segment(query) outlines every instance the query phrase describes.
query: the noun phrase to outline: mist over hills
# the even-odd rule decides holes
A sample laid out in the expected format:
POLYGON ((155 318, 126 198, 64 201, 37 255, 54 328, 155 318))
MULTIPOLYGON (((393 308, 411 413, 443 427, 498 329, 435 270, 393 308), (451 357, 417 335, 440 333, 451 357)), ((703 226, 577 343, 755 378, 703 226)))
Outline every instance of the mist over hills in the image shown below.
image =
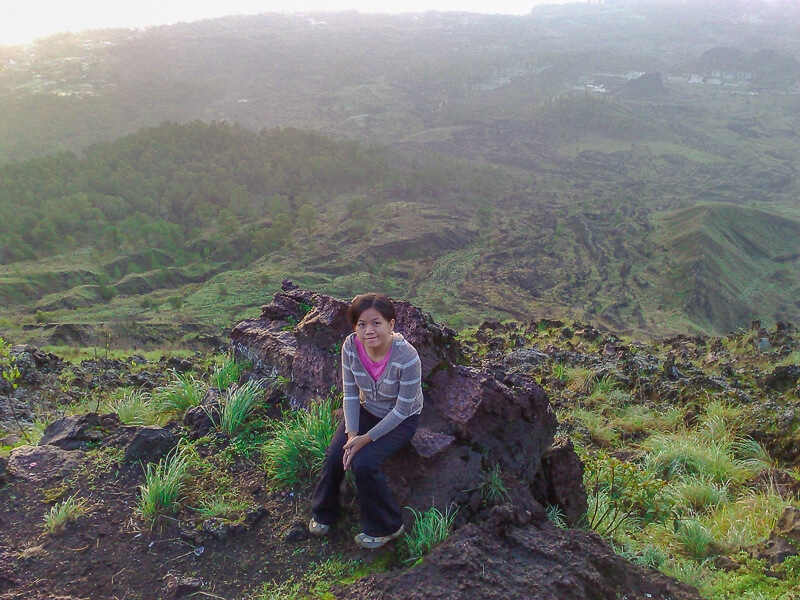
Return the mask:
POLYGON ((4 161, 3 220, 0 281, 8 323, 40 309, 52 321, 101 320, 121 311, 136 321, 155 322, 176 318, 165 298, 179 296, 182 317, 225 323, 256 306, 282 273, 311 282, 324 292, 346 295, 371 286, 412 299, 456 326, 486 317, 534 315, 591 320, 611 329, 655 335, 688 330, 723 332, 756 318, 800 320, 797 292, 800 57, 796 36, 800 18, 792 2, 621 2, 539 7, 523 18, 455 13, 387 16, 350 13, 232 17, 139 31, 112 30, 53 37, 23 48, 0 48, 0 160, 4 161), (354 146, 329 145, 344 161, 320 181, 303 167, 304 153, 282 146, 283 167, 295 174, 279 182, 253 159, 239 171, 226 160, 246 161, 253 148, 244 131, 289 126, 362 142, 354 146), (218 150, 193 163, 183 149, 165 150, 148 164, 123 147, 151 147, 167 134, 218 150), (175 264, 149 258, 132 273, 108 264, 135 264, 142 250, 130 207, 147 197, 139 224, 175 264), (117 144, 93 146, 168 120, 187 123, 197 120, 240 124, 235 136, 216 126, 148 130, 117 144), (63 225, 77 193, 100 222, 63 225), (336 173, 355 168, 373 152, 373 176, 338 179, 336 173), (35 237, 49 221, 60 237, 49 246, 35 237), (288 234, 266 245, 253 242, 261 229, 288 234), (32 162, 27 159, 63 151, 83 152, 32 162), (298 210, 306 204, 315 218, 306 226, 298 210), (49 276, 52 272, 82 272, 82 278, 49 276), (117 290, 116 298, 103 298, 104 286, 117 290), (141 304, 165 307, 157 314, 141 304))

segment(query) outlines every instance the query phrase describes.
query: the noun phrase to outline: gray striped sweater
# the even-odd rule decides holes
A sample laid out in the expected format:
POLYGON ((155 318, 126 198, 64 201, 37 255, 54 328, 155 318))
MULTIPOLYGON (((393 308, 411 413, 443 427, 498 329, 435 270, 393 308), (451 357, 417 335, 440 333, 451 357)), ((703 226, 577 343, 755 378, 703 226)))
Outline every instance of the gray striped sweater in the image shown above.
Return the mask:
POLYGON ((423 404, 423 396, 421 386, 421 362, 415 348, 399 333, 394 333, 389 360, 380 379, 376 382, 368 373, 359 358, 354 333, 347 337, 342 345, 342 372, 344 392, 343 404, 346 432, 358 431, 359 419, 359 404, 363 405, 364 409, 382 420, 367 432, 373 441, 390 431, 406 418, 421 412, 423 404))

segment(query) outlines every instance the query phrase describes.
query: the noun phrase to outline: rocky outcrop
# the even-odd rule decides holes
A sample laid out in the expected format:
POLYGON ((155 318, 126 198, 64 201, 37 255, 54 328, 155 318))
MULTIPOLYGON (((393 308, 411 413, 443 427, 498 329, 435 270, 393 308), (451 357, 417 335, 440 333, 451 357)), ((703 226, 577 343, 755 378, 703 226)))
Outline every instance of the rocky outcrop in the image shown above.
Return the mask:
MULTIPOLYGON (((435 323, 431 317, 407 302, 395 302, 398 318, 395 328, 417 349, 422 362, 425 402, 418 431, 411 445, 385 467, 401 505, 424 511, 433 505, 443 510, 455 503, 474 514, 484 510, 485 499, 482 493, 488 472, 499 468, 505 490, 522 522, 545 514, 539 501, 564 501, 563 511, 573 513, 573 506, 585 506, 585 495, 579 482, 571 486, 563 482, 554 487, 584 495, 582 499, 543 493, 534 497, 534 491, 554 488, 546 483, 535 486, 534 481, 550 475, 540 473, 541 458, 552 445, 556 421, 543 388, 520 379, 501 381, 488 371, 463 365, 464 354, 452 331, 435 323)), ((286 392, 295 404, 304 405, 313 397, 327 395, 333 386, 341 390, 339 347, 342 341, 352 330, 345 316, 347 304, 331 297, 300 289, 285 279, 282 292, 263 308, 260 318, 239 322, 230 334, 235 351, 252 361, 257 374, 292 380, 286 392)), ((565 472, 581 479, 581 469, 565 472)), ((573 465, 581 465, 575 455, 573 465)), ((564 453, 574 452, 570 446, 564 453)))
POLYGON ((90 445, 99 443, 113 431, 119 427, 121 423, 117 415, 113 414, 100 415, 96 413, 89 413, 82 415, 68 415, 57 420, 47 426, 38 446, 56 446, 65 450, 87 449, 90 445))
POLYGON ((349 600, 483 600, 489 598, 501 598, 505 600, 604 600, 610 598, 649 598, 655 600, 700 600, 701 596, 690 587, 655 571, 633 564, 617 554, 595 533, 581 530, 562 530, 550 526, 541 528, 535 526, 517 527, 503 522, 504 507, 497 507, 495 517, 483 525, 469 524, 457 531, 414 568, 371 575, 338 592, 337 597, 349 600))

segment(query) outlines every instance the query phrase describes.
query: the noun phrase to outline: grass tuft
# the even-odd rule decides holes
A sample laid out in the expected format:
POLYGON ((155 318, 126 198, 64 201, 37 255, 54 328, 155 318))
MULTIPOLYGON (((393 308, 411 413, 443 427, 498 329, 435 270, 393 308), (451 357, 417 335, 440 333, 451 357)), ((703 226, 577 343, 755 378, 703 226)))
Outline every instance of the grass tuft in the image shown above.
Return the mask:
POLYGON ((496 465, 486 473, 480 486, 480 490, 483 500, 487 504, 499 504, 509 500, 509 493, 504 483, 502 473, 499 465, 496 465))
POLYGON ((457 510, 451 507, 447 509, 443 513, 434 507, 423 513, 411 509, 415 517, 415 521, 410 532, 405 535, 404 539, 409 556, 408 562, 414 562, 420 559, 437 545, 445 540, 450 533, 457 510))
POLYGON ((222 364, 218 365, 214 370, 211 376, 211 385, 221 391, 225 390, 235 383, 238 383, 241 373, 248 368, 246 364, 237 360, 233 355, 228 355, 222 364))
POLYGON ((238 387, 227 394, 221 407, 220 424, 221 429, 231 437, 235 437, 237 433, 241 430, 247 418, 257 406, 264 396, 264 391, 255 381, 249 381, 245 384, 238 387))
POLYGON ((698 520, 690 519, 681 523, 675 533, 675 538, 688 557, 697 560, 701 560, 706 558, 713 553, 716 545, 713 533, 698 520))
POLYGON ((46 531, 51 534, 61 533, 67 524, 76 520, 80 516, 89 512, 86 499, 82 498, 77 498, 77 495, 72 495, 62 502, 55 505, 45 515, 43 526, 46 531))
POLYGON ((268 474, 275 486, 283 488, 290 488, 318 472, 337 425, 334 413, 335 408, 332 400, 326 399, 310 405, 306 410, 299 410, 286 414, 283 420, 273 424, 273 438, 262 448, 268 474))
POLYGON ((140 496, 139 511, 145 519, 152 520, 162 514, 175 512, 184 493, 188 471, 193 459, 191 451, 188 447, 179 445, 169 453, 165 459, 156 464, 148 464, 145 468, 145 482, 140 488, 140 496))
POLYGON ((127 425, 137 426, 160 425, 163 419, 154 402, 142 391, 128 388, 122 390, 120 396, 107 402, 105 406, 109 411, 117 414, 121 422, 127 425))
POLYGON ((184 413, 188 409, 200 405, 203 399, 205 390, 204 389, 203 383, 190 374, 180 374, 175 371, 173 381, 166 386, 158 389, 154 399, 159 411, 166 414, 177 415, 184 413))

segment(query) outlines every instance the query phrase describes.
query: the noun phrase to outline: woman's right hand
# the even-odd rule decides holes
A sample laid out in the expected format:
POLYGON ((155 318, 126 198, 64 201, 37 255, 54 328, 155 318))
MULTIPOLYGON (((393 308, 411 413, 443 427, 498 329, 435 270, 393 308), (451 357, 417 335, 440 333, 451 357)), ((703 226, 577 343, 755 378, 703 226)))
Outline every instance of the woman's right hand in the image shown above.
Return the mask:
POLYGON ((348 439, 345 445, 344 449, 343 462, 343 466, 345 470, 349 467, 351 456, 351 449, 346 447, 356 436, 357 438, 358 432, 352 431, 347 433, 348 439))

